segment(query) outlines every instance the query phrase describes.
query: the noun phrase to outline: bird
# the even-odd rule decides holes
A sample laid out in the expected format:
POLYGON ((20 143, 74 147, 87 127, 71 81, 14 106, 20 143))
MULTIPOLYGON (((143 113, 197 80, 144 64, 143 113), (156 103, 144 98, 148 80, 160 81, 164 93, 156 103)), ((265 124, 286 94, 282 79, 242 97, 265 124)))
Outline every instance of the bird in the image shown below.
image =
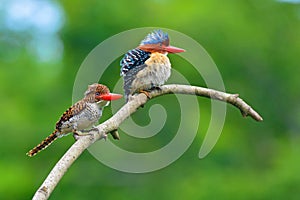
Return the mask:
POLYGON ((167 81, 171 74, 171 64, 169 59, 167 56, 168 53, 178 53, 186 51, 180 48, 169 45, 169 35, 161 30, 155 30, 150 33, 142 40, 137 48, 128 51, 120 61, 121 69, 120 75, 123 77, 123 86, 126 102, 128 102, 130 96, 136 93, 145 93, 149 98, 148 92, 154 89, 160 89, 160 86, 164 84, 167 81))
MULTIPOLYGON (((102 84, 95 83, 90 85, 84 94, 84 98, 80 100, 66 110, 62 115, 56 124, 54 131, 38 145, 29 151, 27 154, 30 157, 34 156, 41 151, 49 146, 52 142, 58 138, 65 136, 72 132, 76 135, 87 135, 83 133, 87 128, 92 127, 96 124, 101 117, 102 113, 104 107, 109 105, 110 101, 119 99, 123 96, 119 94, 110 93, 108 87, 102 84), (83 131, 80 133, 77 131, 83 131)), ((116 137, 113 135, 114 139, 116 137)))

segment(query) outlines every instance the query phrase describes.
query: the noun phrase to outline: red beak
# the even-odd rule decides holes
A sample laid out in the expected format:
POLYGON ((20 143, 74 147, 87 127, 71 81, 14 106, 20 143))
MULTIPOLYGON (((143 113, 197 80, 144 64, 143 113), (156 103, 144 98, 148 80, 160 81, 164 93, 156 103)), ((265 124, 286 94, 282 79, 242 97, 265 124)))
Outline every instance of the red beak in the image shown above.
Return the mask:
POLYGON ((176 53, 185 52, 185 50, 183 49, 172 46, 164 46, 163 49, 169 53, 176 53))
POLYGON ((122 95, 118 94, 110 93, 109 94, 105 94, 100 96, 101 99, 107 101, 111 101, 116 100, 122 98, 122 95))

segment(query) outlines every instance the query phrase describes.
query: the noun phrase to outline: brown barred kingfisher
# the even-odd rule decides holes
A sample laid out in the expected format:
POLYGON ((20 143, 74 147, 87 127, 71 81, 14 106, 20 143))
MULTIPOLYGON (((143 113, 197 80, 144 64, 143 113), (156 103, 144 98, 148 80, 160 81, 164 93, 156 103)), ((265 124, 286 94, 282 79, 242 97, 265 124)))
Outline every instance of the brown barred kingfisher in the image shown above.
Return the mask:
POLYGON ((126 99, 126 103, 129 99, 129 96, 135 93, 140 92, 145 93, 148 97, 148 91, 153 89, 157 89, 167 81, 171 74, 171 64, 167 55, 169 53, 178 53, 186 51, 180 48, 174 47, 169 45, 169 38, 168 34, 160 30, 155 30, 146 36, 144 40, 141 41, 140 45, 136 48, 131 50, 126 53, 120 63, 121 67, 121 76, 123 76, 124 82, 123 87, 126 99))
MULTIPOLYGON (((103 108, 109 105, 110 100, 111 101, 119 99, 123 96, 119 94, 110 93, 108 87, 101 84, 96 83, 89 85, 84 95, 84 98, 79 101, 72 106, 66 111, 63 114, 59 120, 56 124, 56 127, 52 134, 51 134, 38 145, 28 152, 27 155, 31 157, 35 155, 39 152, 46 148, 55 140, 60 137, 65 136, 72 132, 76 135, 86 135, 85 133, 81 133, 77 131, 84 131, 88 128, 95 125, 98 121, 102 115, 103 108)), ((104 138, 108 137, 105 134, 104 138)), ((117 137, 113 135, 114 139, 117 137)))

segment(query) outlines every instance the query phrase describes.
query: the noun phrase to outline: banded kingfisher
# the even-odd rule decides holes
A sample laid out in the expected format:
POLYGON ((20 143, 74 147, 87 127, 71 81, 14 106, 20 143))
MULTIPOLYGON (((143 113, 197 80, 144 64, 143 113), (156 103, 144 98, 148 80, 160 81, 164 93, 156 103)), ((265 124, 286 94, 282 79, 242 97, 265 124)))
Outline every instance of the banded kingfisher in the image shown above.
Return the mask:
POLYGON ((180 48, 174 47, 169 45, 169 35, 161 30, 155 30, 148 34, 141 42, 137 48, 128 51, 124 56, 120 63, 121 67, 121 76, 123 76, 124 82, 123 87, 125 95, 126 103, 129 99, 129 96, 139 92, 144 92, 148 97, 148 92, 153 89, 157 89, 167 81, 171 74, 171 64, 167 55, 169 53, 178 53, 186 51, 180 48))
MULTIPOLYGON (((83 131, 88 128, 95 125, 101 117, 103 109, 105 106, 109 105, 110 101, 119 99, 123 96, 119 94, 110 93, 108 87, 101 84, 95 83, 87 87, 89 88, 85 91, 84 98, 79 101, 65 111, 56 124, 55 130, 45 139, 38 145, 28 152, 27 155, 31 157, 35 155, 39 152, 46 148, 55 140, 60 137, 65 136, 72 132, 76 135, 85 135, 83 131), (77 131, 82 131, 81 133, 77 131)), ((114 135, 113 134, 114 139, 118 139, 118 135, 114 135)), ((117 132, 113 133, 117 134, 117 132)), ((106 135, 103 137, 107 137, 106 135)))

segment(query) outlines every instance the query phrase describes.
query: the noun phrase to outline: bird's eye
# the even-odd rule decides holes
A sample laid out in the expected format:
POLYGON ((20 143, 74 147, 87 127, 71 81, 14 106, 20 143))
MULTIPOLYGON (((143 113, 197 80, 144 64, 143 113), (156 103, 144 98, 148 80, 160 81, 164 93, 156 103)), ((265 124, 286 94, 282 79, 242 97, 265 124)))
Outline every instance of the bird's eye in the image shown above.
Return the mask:
POLYGON ((96 92, 95 95, 98 96, 101 94, 98 92, 96 92))

